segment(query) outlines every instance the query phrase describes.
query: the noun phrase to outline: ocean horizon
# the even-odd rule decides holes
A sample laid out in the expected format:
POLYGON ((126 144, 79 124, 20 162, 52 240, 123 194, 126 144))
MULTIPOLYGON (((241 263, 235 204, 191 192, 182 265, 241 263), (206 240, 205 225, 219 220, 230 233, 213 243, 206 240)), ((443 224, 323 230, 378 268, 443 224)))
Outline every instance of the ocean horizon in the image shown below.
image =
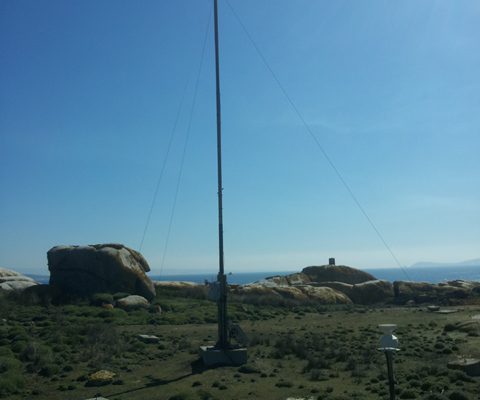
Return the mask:
MULTIPOLYGON (((430 267, 408 267, 403 269, 397 268, 361 268, 361 270, 368 272, 378 279, 386 280, 392 282, 398 280, 437 283, 454 280, 459 280, 480 281, 480 265, 476 266, 452 266, 430 267)), ((281 275, 285 275, 299 271, 293 271, 273 271, 251 272, 235 272, 227 273, 227 279, 230 284, 246 284, 255 282, 266 278, 270 276, 281 275)), ((149 276, 152 280, 165 281, 186 281, 198 283, 210 282, 216 280, 216 273, 211 273, 165 274, 150 274, 149 276)), ((49 276, 32 274, 26 274, 40 283, 46 284, 49 280, 49 276)))

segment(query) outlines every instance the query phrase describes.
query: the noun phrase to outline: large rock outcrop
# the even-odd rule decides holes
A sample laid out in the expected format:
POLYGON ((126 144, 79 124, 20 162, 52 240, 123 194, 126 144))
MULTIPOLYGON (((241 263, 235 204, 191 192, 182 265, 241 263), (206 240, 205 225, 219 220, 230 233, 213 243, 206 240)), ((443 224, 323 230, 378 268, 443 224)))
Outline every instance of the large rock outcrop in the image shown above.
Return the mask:
POLYGON ((367 304, 384 303, 389 302, 393 300, 393 288, 392 283, 384 280, 375 280, 373 281, 369 281, 353 285, 353 291, 351 295, 351 298, 354 303, 361 304, 367 304))
POLYGON ((341 282, 349 284, 357 284, 377 279, 373 275, 355 268, 342 265, 324 265, 322 266, 310 266, 303 269, 302 274, 307 275, 310 281, 319 283, 324 282, 341 282))
POLYGON ((322 304, 347 304, 351 303, 368 304, 389 301, 393 296, 393 288, 389 282, 376 280, 374 276, 358 269, 333 263, 328 265, 306 267, 300 272, 282 276, 278 275, 269 277, 255 283, 241 287, 237 292, 248 296, 270 296, 270 298, 290 299, 298 301, 312 301, 322 304))
POLYGON ((9 291, 20 291, 32 286, 39 284, 33 280, 33 279, 15 271, 4 268, 0 268, 0 290, 9 291))
POLYGON ((301 273, 294 273, 287 275, 277 275, 268 277, 261 281, 263 285, 272 287, 277 286, 281 286, 302 285, 311 283, 310 277, 305 274, 301 273))
POLYGON ((344 294, 334 289, 327 287, 316 287, 308 285, 290 285, 266 286, 261 283, 253 283, 255 284, 244 285, 231 288, 232 293, 241 297, 246 302, 257 302, 262 303, 262 299, 266 303, 272 303, 284 301, 311 302, 322 304, 350 304, 351 300, 344 294))
POLYGON ((314 284, 329 287, 343 293, 351 299, 353 303, 366 305, 370 304, 391 302, 394 296, 393 287, 390 282, 383 280, 374 280, 352 285, 341 282, 328 282, 318 283, 314 284))
POLYGON ((446 282, 435 284, 424 282, 396 281, 393 284, 395 298, 398 303, 404 303, 412 300, 417 303, 436 302, 444 304, 458 304, 464 302, 465 300, 480 296, 480 282, 458 280, 446 282))
POLYGON ((100 292, 124 292, 142 296, 150 300, 154 298, 155 294, 154 284, 146 274, 150 269, 147 262, 140 253, 120 244, 100 244, 84 246, 56 246, 49 250, 47 254, 50 277, 50 285, 66 294, 87 295, 100 292))

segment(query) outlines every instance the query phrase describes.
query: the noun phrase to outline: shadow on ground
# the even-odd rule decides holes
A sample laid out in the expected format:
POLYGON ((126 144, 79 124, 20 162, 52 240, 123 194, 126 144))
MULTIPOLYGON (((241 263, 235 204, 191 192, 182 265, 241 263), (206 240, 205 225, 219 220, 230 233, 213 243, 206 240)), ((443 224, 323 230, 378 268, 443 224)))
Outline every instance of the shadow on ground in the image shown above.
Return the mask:
POLYGON ((124 391, 106 394, 106 397, 122 396, 123 395, 141 391, 150 388, 163 386, 168 384, 177 382, 189 377, 202 374, 205 371, 212 368, 205 367, 201 359, 197 359, 191 363, 191 372, 174 378, 168 379, 164 379, 151 376, 147 378, 151 380, 144 385, 136 388, 129 389, 124 391))

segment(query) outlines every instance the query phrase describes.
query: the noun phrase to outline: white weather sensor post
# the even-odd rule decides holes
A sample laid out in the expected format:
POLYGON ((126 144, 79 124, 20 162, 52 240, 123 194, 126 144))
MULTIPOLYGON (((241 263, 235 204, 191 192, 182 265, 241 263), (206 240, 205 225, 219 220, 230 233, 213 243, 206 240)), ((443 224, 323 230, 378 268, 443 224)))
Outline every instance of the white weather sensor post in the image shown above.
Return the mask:
POLYGON ((396 324, 381 324, 377 326, 383 333, 380 339, 380 347, 377 349, 385 353, 387 364, 389 386, 390 400, 395 400, 395 383, 393 367, 393 356, 394 352, 399 351, 398 343, 398 339, 393 333, 397 326, 396 324))
POLYGON ((397 326, 396 324, 381 324, 377 326, 384 333, 380 339, 380 345, 379 350, 384 351, 399 351, 399 344, 398 339, 393 333, 397 326))

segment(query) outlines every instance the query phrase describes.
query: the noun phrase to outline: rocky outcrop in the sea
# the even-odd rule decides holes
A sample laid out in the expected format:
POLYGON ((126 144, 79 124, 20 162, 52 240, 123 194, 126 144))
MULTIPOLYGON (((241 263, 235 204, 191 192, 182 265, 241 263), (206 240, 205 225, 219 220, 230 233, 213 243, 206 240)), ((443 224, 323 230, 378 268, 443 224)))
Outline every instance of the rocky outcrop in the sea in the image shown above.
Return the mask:
POLYGON ((33 286, 38 285, 33 279, 15 271, 4 268, 0 268, 0 290, 9 291, 21 291, 33 286))
POLYGON ((50 285, 56 289, 66 294, 87 295, 103 292, 124 292, 142 296, 150 300, 154 298, 155 294, 154 284, 146 274, 150 269, 148 263, 140 253, 121 244, 99 244, 84 246, 56 246, 49 250, 47 254, 50 277, 50 285))

